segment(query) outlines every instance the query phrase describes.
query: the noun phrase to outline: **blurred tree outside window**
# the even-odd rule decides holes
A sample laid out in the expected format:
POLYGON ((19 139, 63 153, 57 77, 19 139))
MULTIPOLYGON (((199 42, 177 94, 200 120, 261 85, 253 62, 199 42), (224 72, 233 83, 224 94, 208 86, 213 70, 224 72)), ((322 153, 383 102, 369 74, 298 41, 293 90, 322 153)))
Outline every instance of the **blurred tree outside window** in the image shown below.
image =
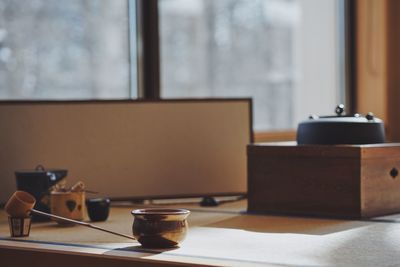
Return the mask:
POLYGON ((340 7, 337 0, 176 0, 159 0, 161 64, 161 94, 163 98, 198 97, 253 97, 254 123, 257 131, 294 129, 299 121, 307 118, 309 114, 331 114, 337 103, 342 102, 344 89, 341 83, 340 39, 339 37, 340 7))
POLYGON ((130 97, 129 82, 129 35, 128 4, 127 0, 115 0, 111 1, 95 0, 70 0, 66 1, 52 0, 0 0, 0 99, 121 99, 130 97))

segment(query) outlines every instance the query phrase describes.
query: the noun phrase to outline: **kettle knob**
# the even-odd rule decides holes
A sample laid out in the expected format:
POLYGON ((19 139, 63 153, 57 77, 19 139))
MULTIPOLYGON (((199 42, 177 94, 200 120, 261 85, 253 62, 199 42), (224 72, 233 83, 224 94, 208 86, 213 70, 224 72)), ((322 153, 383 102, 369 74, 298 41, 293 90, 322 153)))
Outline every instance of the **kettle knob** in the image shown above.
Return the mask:
POLYGON ((374 114, 372 112, 368 112, 366 116, 365 116, 368 121, 370 121, 374 120, 374 114))
POLYGON ((336 112, 337 116, 342 116, 345 110, 345 106, 342 104, 338 104, 340 105, 337 105, 335 109, 335 114, 336 112))

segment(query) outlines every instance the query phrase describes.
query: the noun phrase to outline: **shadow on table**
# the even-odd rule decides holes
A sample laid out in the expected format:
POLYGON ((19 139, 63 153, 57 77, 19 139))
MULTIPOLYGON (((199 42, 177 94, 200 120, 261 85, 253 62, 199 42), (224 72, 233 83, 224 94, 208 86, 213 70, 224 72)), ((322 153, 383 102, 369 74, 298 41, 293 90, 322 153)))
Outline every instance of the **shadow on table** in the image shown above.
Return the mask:
POLYGON ((149 248, 145 248, 140 245, 136 245, 134 246, 130 246, 113 249, 102 254, 107 255, 123 255, 127 253, 128 252, 134 252, 136 257, 141 258, 152 256, 166 252, 178 249, 179 247, 168 248, 158 249, 149 248))

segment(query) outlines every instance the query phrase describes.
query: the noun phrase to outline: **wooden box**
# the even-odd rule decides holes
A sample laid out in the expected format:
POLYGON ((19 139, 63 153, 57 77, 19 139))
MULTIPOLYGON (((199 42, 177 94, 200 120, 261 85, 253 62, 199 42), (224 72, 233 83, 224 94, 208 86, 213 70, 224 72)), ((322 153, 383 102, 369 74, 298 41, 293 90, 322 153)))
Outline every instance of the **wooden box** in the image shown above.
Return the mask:
POLYGON ((393 143, 370 145, 306 145, 300 146, 293 142, 284 142, 280 143, 266 143, 252 144, 247 146, 248 166, 248 211, 254 213, 273 213, 327 217, 354 218, 366 218, 400 212, 400 143, 393 143))

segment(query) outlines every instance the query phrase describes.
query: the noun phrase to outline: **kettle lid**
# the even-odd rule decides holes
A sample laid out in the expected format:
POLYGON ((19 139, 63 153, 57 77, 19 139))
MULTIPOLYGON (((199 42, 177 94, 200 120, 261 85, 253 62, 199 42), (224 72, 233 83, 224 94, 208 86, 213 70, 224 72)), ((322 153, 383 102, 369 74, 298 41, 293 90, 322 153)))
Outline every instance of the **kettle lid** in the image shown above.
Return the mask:
POLYGON ((297 144, 362 144, 385 143, 385 134, 383 121, 381 119, 377 118, 370 112, 363 116, 357 113, 352 115, 346 115, 344 112, 344 105, 340 104, 335 109, 336 115, 330 116, 321 116, 311 115, 308 120, 299 123, 297 131, 297 144))

